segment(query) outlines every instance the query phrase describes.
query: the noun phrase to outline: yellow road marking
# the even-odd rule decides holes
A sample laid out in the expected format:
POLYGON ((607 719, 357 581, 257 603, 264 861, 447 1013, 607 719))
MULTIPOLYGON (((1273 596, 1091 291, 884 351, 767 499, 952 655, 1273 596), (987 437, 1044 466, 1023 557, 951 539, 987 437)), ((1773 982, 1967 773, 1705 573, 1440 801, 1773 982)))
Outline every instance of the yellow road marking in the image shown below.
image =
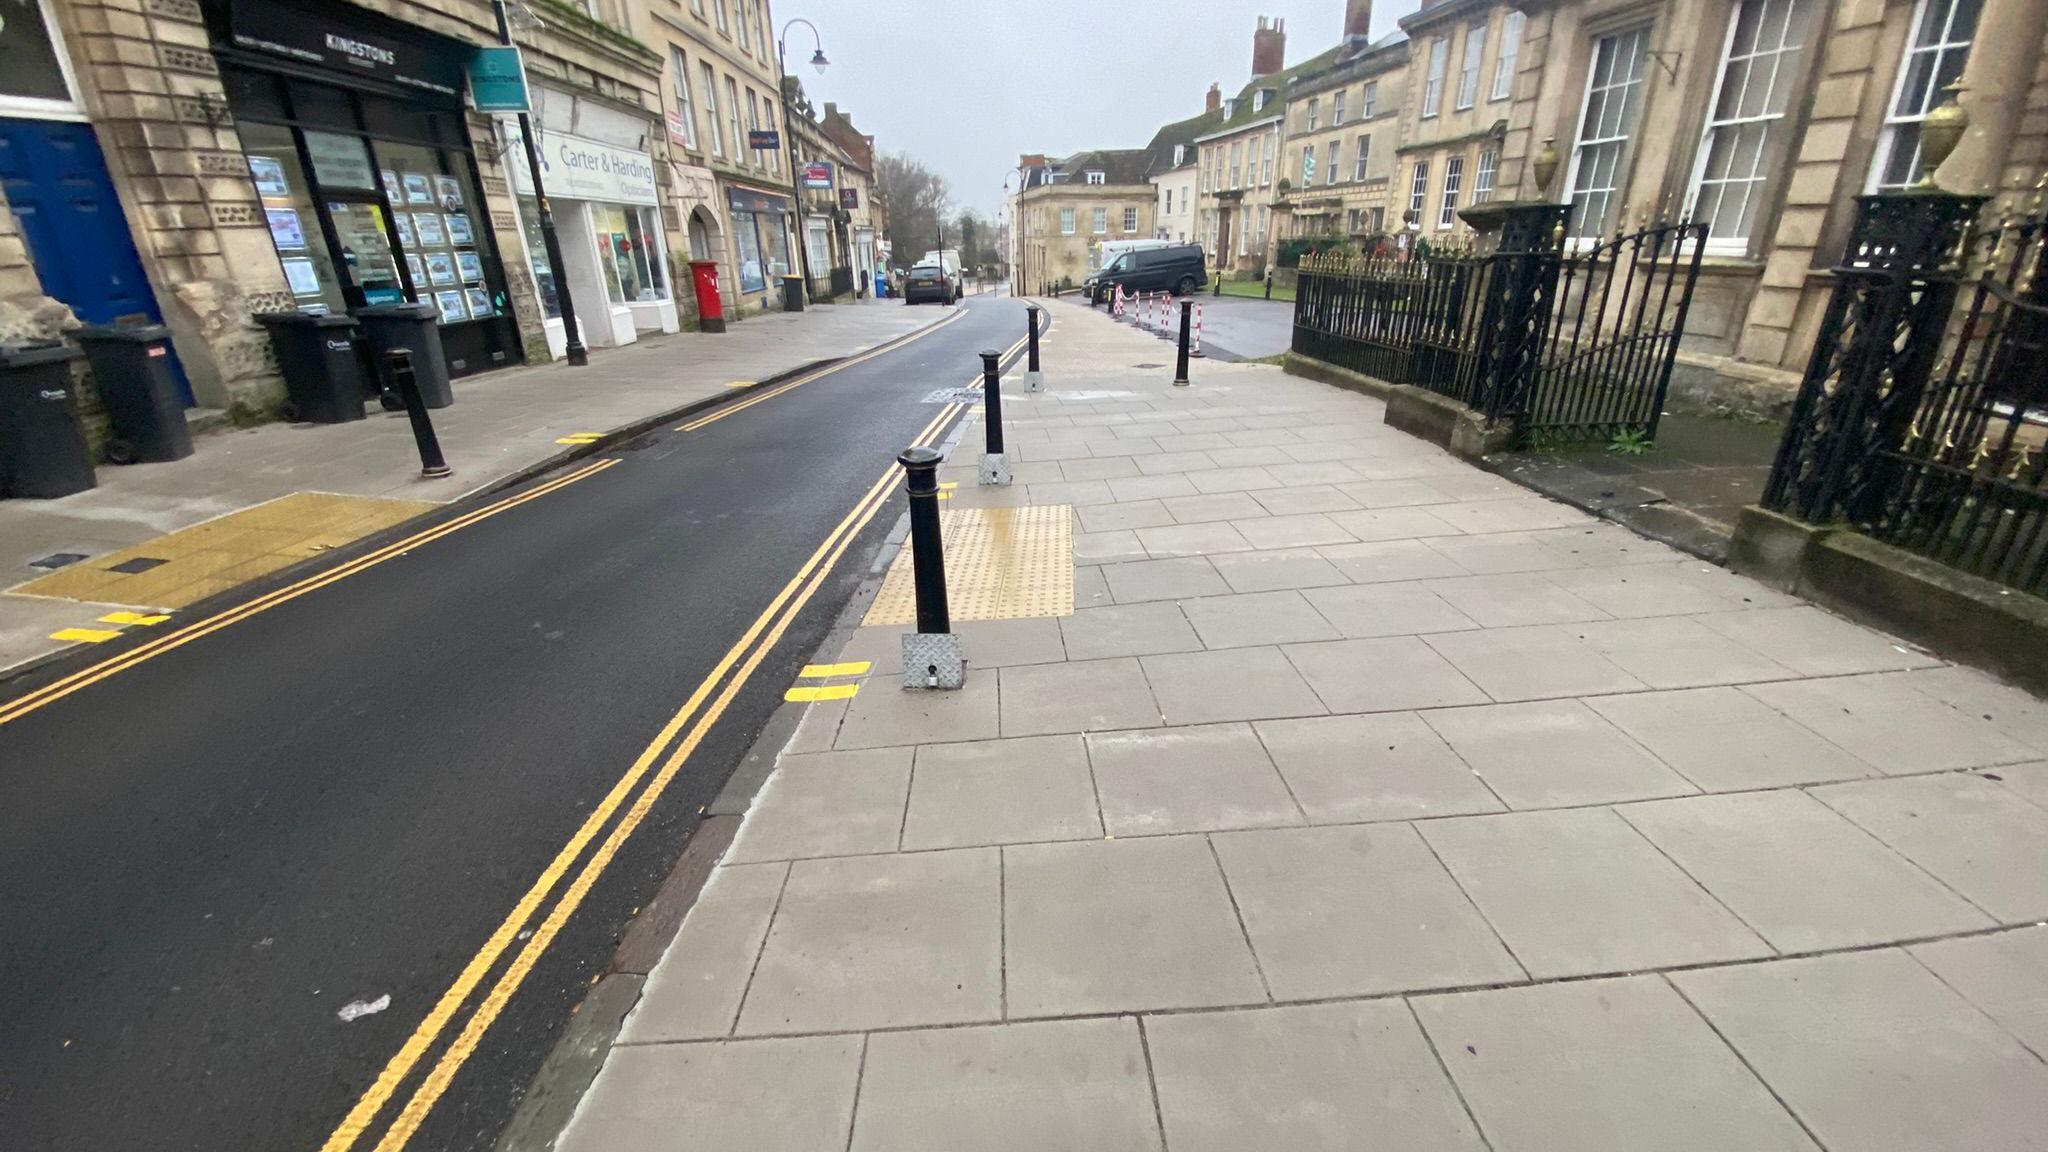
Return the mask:
MULTIPOLYGON (((897 470, 892 466, 874 483, 638 757, 470 961, 324 1144, 322 1152, 345 1152, 353 1146, 561 878, 671 740, 779 610, 788 607, 723 692, 661 768, 498 981, 410 1099, 376 1147, 381 1152, 403 1148, 546 948, 626 837, 630 835, 709 728, 755 670, 860 531, 885 502, 897 470)), ((948 405, 912 442, 923 444, 958 413, 959 405, 948 405)))
POLYGON ((861 675, 867 673, 873 665, 870 661, 852 661, 839 663, 806 665, 799 673, 799 678, 826 678, 851 675, 861 675))
POLYGON ((127 611, 117 611, 98 617, 101 622, 125 625, 155 625, 171 618, 166 614, 143 614, 127 611))
POLYGON ((858 692, 860 685, 856 683, 838 685, 793 687, 786 692, 784 700, 794 702, 810 702, 845 699, 850 698, 858 692))
POLYGON ((890 352, 937 331, 966 313, 957 312, 930 326, 777 386, 734 404, 721 407, 704 416, 677 426, 675 430, 685 432, 694 431, 808 383, 843 369, 890 352))
POLYGON ((727 383, 726 387, 732 389, 744 388, 753 386, 758 382, 753 380, 732 380, 727 383))
POLYGON ((121 633, 117 630, 105 630, 73 627, 62 629, 51 634, 50 639, 69 642, 101 643, 118 637, 121 633))
POLYGON ((476 510, 383 547, 327 571, 309 576, 211 617, 166 634, 126 652, 62 678, 0 706, 0 726, 114 674, 250 616, 310 592, 478 522, 607 469, 621 462, 615 458, 593 462, 547 483, 476 510))
POLYGON ((958 485, 958 481, 950 481, 946 482, 941 482, 939 486, 940 490, 950 490, 957 489, 958 485))
POLYGON ((555 443, 566 445, 582 445, 594 443, 602 437, 600 433, 575 433, 555 439, 555 443))

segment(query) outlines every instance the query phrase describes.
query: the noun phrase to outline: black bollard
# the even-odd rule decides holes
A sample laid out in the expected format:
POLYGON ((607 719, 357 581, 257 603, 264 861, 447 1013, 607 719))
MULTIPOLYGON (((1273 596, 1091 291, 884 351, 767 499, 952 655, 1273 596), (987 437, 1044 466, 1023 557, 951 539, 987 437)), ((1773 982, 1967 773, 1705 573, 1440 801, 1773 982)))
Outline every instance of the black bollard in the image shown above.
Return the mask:
POLYGON ((452 470, 445 462, 423 398, 418 388, 410 349, 390 349, 385 353, 394 386, 406 409, 422 465, 421 475, 426 478, 440 478, 452 475, 452 470))
POLYGON ((1192 310, 1193 306, 1192 301, 1183 298, 1180 303, 1180 313, 1179 334, 1174 385, 1189 385, 1189 366, 1192 310))
POLYGON ((1273 275, 1270 269, 1265 273, 1264 284, 1264 298, 1270 301, 1272 297, 1273 281, 1273 275))
POLYGON ((1011 474, 1004 455, 1004 444, 1001 409, 999 352, 982 351, 985 434, 985 450, 979 470, 979 484, 984 485, 1008 485, 1011 481, 1011 474))
POLYGON ((944 456, 929 447, 912 447, 899 454, 898 461, 904 469, 910 516, 910 545, 912 549, 917 629, 920 634, 949 634, 950 625, 939 511, 939 487, 936 473, 944 456))
POLYGON ((1220 269, 1217 277, 1213 283, 1212 288, 1212 296, 1219 298, 1221 294, 1222 274, 1220 269))
POLYGON ((1027 368, 1025 376, 1026 390, 1030 392, 1042 391, 1043 382, 1040 370, 1039 343, 1039 320, 1042 309, 1035 305, 1027 308, 1027 368))

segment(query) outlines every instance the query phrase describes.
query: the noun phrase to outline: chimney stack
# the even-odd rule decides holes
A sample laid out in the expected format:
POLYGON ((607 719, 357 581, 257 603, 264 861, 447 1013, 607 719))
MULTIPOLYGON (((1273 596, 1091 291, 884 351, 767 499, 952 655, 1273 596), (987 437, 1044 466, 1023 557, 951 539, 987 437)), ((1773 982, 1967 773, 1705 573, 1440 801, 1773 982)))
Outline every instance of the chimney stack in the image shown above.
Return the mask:
POLYGON ((1259 17, 1253 40, 1253 54, 1251 74, 1254 79, 1278 73, 1284 66, 1285 44, 1284 19, 1259 17))
POLYGON ((1371 11, 1371 0, 1346 0, 1344 27, 1344 36, 1346 40, 1354 40, 1364 41, 1369 39, 1371 11))
POLYGON ((1212 83, 1207 93, 1205 108, 1206 112, 1216 112, 1220 110, 1222 97, 1219 83, 1212 83))

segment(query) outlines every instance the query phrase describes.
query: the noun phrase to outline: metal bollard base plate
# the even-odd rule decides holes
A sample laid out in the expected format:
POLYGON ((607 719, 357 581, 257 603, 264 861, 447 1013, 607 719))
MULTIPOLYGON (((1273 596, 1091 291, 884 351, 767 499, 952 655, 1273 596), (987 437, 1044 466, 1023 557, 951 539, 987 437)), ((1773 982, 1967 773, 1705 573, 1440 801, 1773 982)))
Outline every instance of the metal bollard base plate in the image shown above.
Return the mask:
POLYGON ((1024 376, 1024 386, 1026 392, 1040 392, 1044 389, 1043 372, 1027 370, 1024 376))
POLYGON ((979 484, 985 486, 1007 486, 1012 482, 1011 471, 1003 454, 984 454, 981 459, 979 474, 979 484))
POLYGON ((905 633, 901 638, 904 685, 905 690, 957 690, 964 686, 965 662, 958 634, 905 633))

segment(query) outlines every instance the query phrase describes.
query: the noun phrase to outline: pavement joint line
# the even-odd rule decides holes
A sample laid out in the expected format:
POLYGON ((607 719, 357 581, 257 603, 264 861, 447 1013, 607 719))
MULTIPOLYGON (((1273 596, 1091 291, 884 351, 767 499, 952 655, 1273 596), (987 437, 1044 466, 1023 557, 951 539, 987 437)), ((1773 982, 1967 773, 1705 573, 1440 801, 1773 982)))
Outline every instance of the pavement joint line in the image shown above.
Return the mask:
POLYGON ((928 326, 839 361, 827 367, 775 386, 731 405, 718 407, 708 414, 675 427, 674 431, 691 432, 845 368, 891 352, 941 329, 965 315, 965 311, 956 313, 928 326))
POLYGON ((1452 984, 1365 993, 1152 1008, 1124 1008, 926 1023, 737 1034, 657 1040, 614 1041, 614 1047, 637 1048, 683 1047, 760 1040, 791 1039, 954 1030, 1014 1024, 1196 1015, 1397 1001, 1476 992, 1539 988, 1648 975, 1663 975, 1777 964, 1789 961, 1897 950, 1911 954, 1910 949, 1925 944, 2035 930, 2043 925, 2030 922, 1836 948, 1662 966, 1606 970, 1537 979, 1452 984))
POLYGON ((443 523, 377 549, 325 571, 312 574, 293 583, 149 641, 133 649, 70 674, 0 706, 1 726, 93 683, 236 622, 378 564, 488 518, 603 471, 621 462, 615 458, 588 463, 572 472, 518 494, 502 498, 443 523))
MULTIPOLYGON (((823 587, 840 558, 887 501, 897 473, 893 463, 812 555, 621 778, 468 965, 323 1145, 323 1152, 344 1152, 353 1147, 388 1101, 539 906, 654 761, 695 714, 696 721, 611 830, 499 978, 376 1144, 376 1152, 397 1152, 407 1144, 494 1021, 618 851, 812 596, 823 587), (721 680, 725 686, 707 710, 697 714, 699 704, 721 680), (729 678, 734 661, 751 646, 752 651, 729 678), (762 629, 779 613, 779 617, 763 636, 762 629)), ((960 409, 949 404, 912 441, 918 444, 942 432, 960 409)))

